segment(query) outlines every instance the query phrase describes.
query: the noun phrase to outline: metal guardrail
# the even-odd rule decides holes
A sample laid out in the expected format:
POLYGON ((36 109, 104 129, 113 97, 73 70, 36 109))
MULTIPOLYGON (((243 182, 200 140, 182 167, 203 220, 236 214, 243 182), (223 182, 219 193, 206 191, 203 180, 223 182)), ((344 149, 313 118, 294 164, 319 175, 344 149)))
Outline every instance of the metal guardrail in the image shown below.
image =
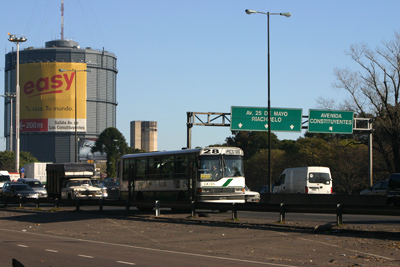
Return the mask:
POLYGON ((138 207, 141 209, 155 210, 156 216, 159 216, 161 208, 169 208, 179 210, 191 211, 192 216, 196 216, 197 210, 207 210, 232 211, 232 219, 238 219, 237 214, 238 211, 273 212, 279 213, 279 222, 285 222, 285 213, 312 213, 335 214, 337 219, 337 224, 341 226, 343 214, 377 215, 400 216, 400 207, 381 206, 373 205, 326 204, 289 204, 281 203, 277 204, 257 203, 239 203, 229 204, 223 203, 179 202, 163 202, 157 201, 153 202, 143 201, 137 201, 133 202, 107 199, 77 199, 71 200, 49 199, 1 198, 0 200, 5 208, 12 203, 17 203, 22 207, 23 204, 34 204, 38 208, 43 204, 52 204, 57 208, 62 205, 65 206, 75 206, 77 211, 83 206, 99 206, 99 212, 103 211, 104 206, 124 206, 127 212, 132 207, 138 207))

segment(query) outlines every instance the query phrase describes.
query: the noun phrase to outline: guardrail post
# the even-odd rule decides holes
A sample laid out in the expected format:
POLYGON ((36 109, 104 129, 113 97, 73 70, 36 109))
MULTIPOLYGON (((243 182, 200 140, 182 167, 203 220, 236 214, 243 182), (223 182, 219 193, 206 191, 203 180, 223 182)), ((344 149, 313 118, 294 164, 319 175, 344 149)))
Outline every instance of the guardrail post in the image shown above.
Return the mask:
POLYGON ((21 196, 19 199, 19 204, 21 209, 22 207, 23 200, 21 196))
POLYGON ((155 203, 155 216, 159 216, 160 214, 160 205, 159 200, 156 200, 155 203))
POLYGON ((232 220, 236 220, 237 218, 237 207, 236 203, 233 203, 232 206, 232 220))
POLYGON ((80 209, 80 199, 76 199, 76 211, 79 211, 80 209))
POLYGON ((337 225, 340 226, 342 225, 342 206, 341 204, 337 204, 337 225))
POLYGON ((60 201, 59 198, 55 198, 55 208, 59 208, 60 201))
POLYGON ((194 217, 196 216, 196 208, 195 201, 191 201, 191 216, 194 217))
POLYGON ((99 201, 99 212, 103 212, 103 199, 102 197, 99 201))
POLYGON ((4 208, 7 208, 8 200, 8 199, 6 196, 4 199, 4 208))
POLYGON ((39 198, 38 197, 35 201, 36 207, 37 208, 41 207, 40 206, 39 198))
POLYGON ((128 200, 126 200, 125 205, 125 209, 127 213, 130 209, 130 201, 128 200))
POLYGON ((285 223, 286 222, 285 215, 285 203, 281 203, 280 206, 280 218, 279 222, 281 223, 285 223))

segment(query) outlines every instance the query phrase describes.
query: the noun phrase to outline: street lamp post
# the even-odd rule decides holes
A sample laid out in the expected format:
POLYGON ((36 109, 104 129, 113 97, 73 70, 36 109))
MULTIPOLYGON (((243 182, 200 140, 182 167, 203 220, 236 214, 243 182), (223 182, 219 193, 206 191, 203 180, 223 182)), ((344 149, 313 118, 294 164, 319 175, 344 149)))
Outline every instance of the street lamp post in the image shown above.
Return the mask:
POLYGON ((19 174, 19 165, 20 143, 20 136, 19 138, 20 130, 20 96, 19 75, 19 43, 27 41, 26 37, 25 36, 21 36, 19 37, 14 34, 12 34, 8 33, 9 37, 8 41, 16 43, 17 48, 16 69, 16 88, 15 92, 16 98, 16 123, 15 129, 16 131, 16 140, 15 161, 15 169, 19 174))
POLYGON ((9 137, 10 135, 9 142, 9 151, 13 151, 13 98, 17 97, 15 96, 17 95, 10 93, 12 92, 6 92, 5 95, 1 95, 1 97, 10 98, 10 124, 9 137))
POLYGON ((261 12, 253 10, 245 9, 245 13, 249 15, 258 13, 267 15, 267 51, 268 73, 268 83, 267 81, 268 87, 268 185, 269 183, 268 189, 268 193, 271 193, 272 182, 271 179, 271 114, 270 93, 270 40, 269 19, 270 15, 277 15, 284 16, 288 18, 292 15, 291 14, 290 12, 279 13, 261 12))
POLYGON ((70 71, 74 72, 75 86, 75 127, 74 125, 75 131, 75 162, 78 162, 78 147, 77 130, 77 72, 84 71, 88 72, 92 71, 90 69, 80 70, 73 69, 71 70, 63 69, 59 69, 59 72, 63 72, 70 71))

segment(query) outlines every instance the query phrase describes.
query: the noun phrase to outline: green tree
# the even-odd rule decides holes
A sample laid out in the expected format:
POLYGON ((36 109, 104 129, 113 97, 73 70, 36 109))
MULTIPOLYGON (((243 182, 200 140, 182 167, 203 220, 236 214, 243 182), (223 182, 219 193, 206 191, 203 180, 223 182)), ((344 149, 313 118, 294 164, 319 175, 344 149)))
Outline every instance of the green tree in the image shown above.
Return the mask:
MULTIPOLYGON (((250 188, 254 188, 260 185, 268 185, 268 149, 262 149, 245 162, 245 171, 246 183, 250 188)), ((286 155, 285 151, 277 149, 273 149, 271 152, 271 180, 273 185, 275 181, 277 181, 281 173, 285 167, 285 162, 286 155)))
MULTIPOLYGON (((226 144, 229 146, 240 147, 244 152, 244 156, 246 160, 250 158, 257 153, 262 149, 268 149, 268 133, 263 131, 240 131, 238 132, 234 132, 232 137, 226 137, 226 144)), ((272 149, 279 147, 279 141, 276 135, 272 133, 271 136, 271 145, 272 149)))
MULTIPOLYGON (((15 153, 13 152, 7 151, 4 151, 0 152, 0 169, 2 170, 6 170, 14 172, 15 170, 15 153)), ((19 162, 20 164, 18 172, 26 163, 37 162, 39 161, 29 152, 21 151, 20 154, 20 158, 19 162)))
POLYGON ((354 71, 347 68, 343 69, 335 69, 335 74, 337 81, 334 85, 336 88, 343 89, 349 93, 350 97, 344 104, 346 109, 353 110, 361 117, 365 117, 370 113, 374 118, 374 149, 379 152, 386 162, 387 168, 390 172, 400 172, 400 59, 400 33, 395 33, 394 37, 391 41, 383 42, 383 46, 371 50, 366 44, 352 45, 348 54, 357 65, 358 69, 354 71))
POLYGON ((300 159, 296 161, 294 166, 291 164, 287 167, 295 167, 316 166, 324 166, 329 167, 329 159, 331 159, 332 153, 332 148, 329 142, 323 139, 317 138, 299 138, 296 143, 297 151, 297 158, 300 159))
POLYGON ((2 170, 15 171, 15 153, 13 152, 7 151, 4 151, 0 152, 0 169, 2 170))
POLYGON ((126 154, 130 154, 143 153, 147 151, 143 149, 134 148, 130 147, 129 148, 128 146, 126 153, 126 154))
POLYGON ((107 173, 109 177, 116 177, 117 173, 116 169, 118 161, 119 161, 122 155, 126 154, 128 150, 128 146, 124 137, 121 132, 119 132, 115 127, 111 127, 104 130, 100 135, 96 142, 94 147, 91 149, 92 153, 98 151, 102 153, 106 153, 107 163, 107 173))

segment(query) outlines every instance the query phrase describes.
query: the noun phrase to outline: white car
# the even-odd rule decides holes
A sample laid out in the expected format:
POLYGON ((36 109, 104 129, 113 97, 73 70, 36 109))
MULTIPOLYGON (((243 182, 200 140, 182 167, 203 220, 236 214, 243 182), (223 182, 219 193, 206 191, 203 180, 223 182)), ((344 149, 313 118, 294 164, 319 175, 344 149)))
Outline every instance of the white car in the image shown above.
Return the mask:
POLYGON ((260 193, 253 191, 251 191, 245 184, 245 201, 248 202, 259 202, 260 200, 260 193))
POLYGON ((366 189, 360 192, 361 195, 385 195, 386 193, 387 186, 388 182, 388 180, 382 180, 384 181, 379 181, 374 184, 373 185, 373 186, 368 189, 366 189))
POLYGON ((106 188, 102 188, 93 186, 89 178, 76 178, 67 180, 64 186, 61 190, 61 199, 78 199, 76 198, 85 199, 97 199, 104 198, 108 197, 106 188))
POLYGON ((2 193, 2 188, 3 190, 4 183, 9 182, 11 182, 9 173, 7 172, 9 171, 0 171, 0 193, 2 193))
POLYGON ((21 183, 27 184, 34 190, 38 193, 39 198, 47 198, 47 191, 43 185, 38 179, 30 178, 21 178, 17 180, 17 181, 21 183))

